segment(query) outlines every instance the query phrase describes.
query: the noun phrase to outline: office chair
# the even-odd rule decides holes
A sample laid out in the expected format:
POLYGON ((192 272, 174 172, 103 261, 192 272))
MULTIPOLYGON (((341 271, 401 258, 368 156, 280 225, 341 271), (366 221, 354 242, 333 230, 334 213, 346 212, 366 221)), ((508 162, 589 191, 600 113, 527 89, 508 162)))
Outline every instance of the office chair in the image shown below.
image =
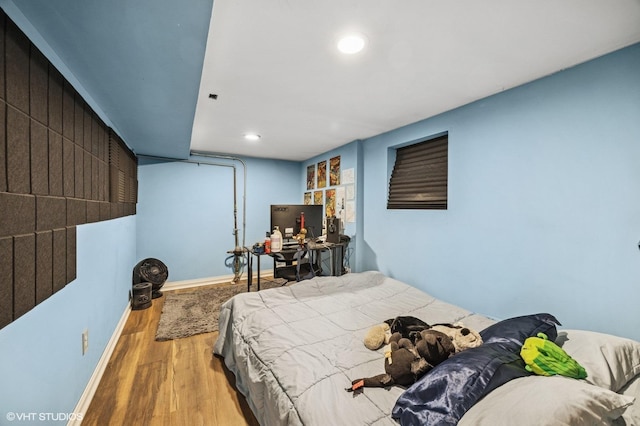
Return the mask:
POLYGON ((272 253, 275 262, 280 262, 285 263, 285 266, 278 267, 274 265, 274 278, 282 278, 288 281, 299 281, 312 278, 319 273, 319 267, 311 262, 308 249, 304 248, 298 247, 296 251, 288 251, 272 253))

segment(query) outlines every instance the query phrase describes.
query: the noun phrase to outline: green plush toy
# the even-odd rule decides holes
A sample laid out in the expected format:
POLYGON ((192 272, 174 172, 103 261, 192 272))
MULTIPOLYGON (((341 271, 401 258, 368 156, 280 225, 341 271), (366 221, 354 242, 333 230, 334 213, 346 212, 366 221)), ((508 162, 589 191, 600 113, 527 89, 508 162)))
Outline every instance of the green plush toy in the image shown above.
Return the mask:
POLYGON ((522 348, 520 354, 526 364, 525 369, 538 375, 550 376, 555 375, 560 375, 578 379, 583 379, 587 377, 586 370, 562 349, 553 342, 548 340, 548 337, 543 333, 538 333, 537 337, 530 337, 526 339, 522 348))

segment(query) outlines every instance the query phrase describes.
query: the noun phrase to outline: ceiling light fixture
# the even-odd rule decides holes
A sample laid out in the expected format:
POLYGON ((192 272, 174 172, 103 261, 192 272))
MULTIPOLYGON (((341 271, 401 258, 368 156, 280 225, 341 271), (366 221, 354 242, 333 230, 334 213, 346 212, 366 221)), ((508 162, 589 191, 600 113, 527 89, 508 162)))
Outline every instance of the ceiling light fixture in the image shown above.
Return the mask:
POLYGON ((354 54, 360 52, 364 47, 366 43, 364 35, 358 34, 351 34, 341 38, 338 42, 337 45, 339 51, 345 54, 354 54))
POLYGON ((257 141, 262 137, 258 134, 254 133, 247 133, 243 135, 245 139, 251 141, 257 141))

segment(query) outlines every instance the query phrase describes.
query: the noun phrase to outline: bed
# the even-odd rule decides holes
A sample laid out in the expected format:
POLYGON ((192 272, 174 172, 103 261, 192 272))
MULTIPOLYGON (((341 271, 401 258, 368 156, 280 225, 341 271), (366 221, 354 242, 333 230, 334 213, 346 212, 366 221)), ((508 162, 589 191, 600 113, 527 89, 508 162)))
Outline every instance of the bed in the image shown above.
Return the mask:
POLYGON ((553 315, 542 313, 496 321, 438 299, 409 285, 374 271, 332 277, 318 277, 284 287, 237 295, 221 306, 219 325, 220 333, 213 350, 236 376, 236 387, 243 394, 261 425, 397 425, 439 424, 448 425, 603 424, 640 425, 640 343, 629 339, 580 330, 562 330, 553 315), (372 351, 363 346, 364 335, 374 324, 403 315, 415 316, 430 324, 462 322, 465 326, 480 331, 484 341, 482 346, 461 352, 433 369, 410 387, 366 388, 360 393, 347 393, 353 379, 384 373, 383 349, 372 351), (519 351, 525 338, 544 331, 586 368, 588 376, 586 380, 532 375, 525 370, 519 351))

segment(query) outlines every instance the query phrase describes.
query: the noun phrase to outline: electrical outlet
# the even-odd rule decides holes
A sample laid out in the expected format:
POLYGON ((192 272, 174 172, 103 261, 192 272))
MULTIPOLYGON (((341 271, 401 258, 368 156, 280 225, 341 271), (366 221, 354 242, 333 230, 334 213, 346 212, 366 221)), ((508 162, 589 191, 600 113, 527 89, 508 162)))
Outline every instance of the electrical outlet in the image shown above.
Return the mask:
POLYGON ((82 354, 84 355, 88 350, 88 329, 85 329, 82 334, 82 354))

